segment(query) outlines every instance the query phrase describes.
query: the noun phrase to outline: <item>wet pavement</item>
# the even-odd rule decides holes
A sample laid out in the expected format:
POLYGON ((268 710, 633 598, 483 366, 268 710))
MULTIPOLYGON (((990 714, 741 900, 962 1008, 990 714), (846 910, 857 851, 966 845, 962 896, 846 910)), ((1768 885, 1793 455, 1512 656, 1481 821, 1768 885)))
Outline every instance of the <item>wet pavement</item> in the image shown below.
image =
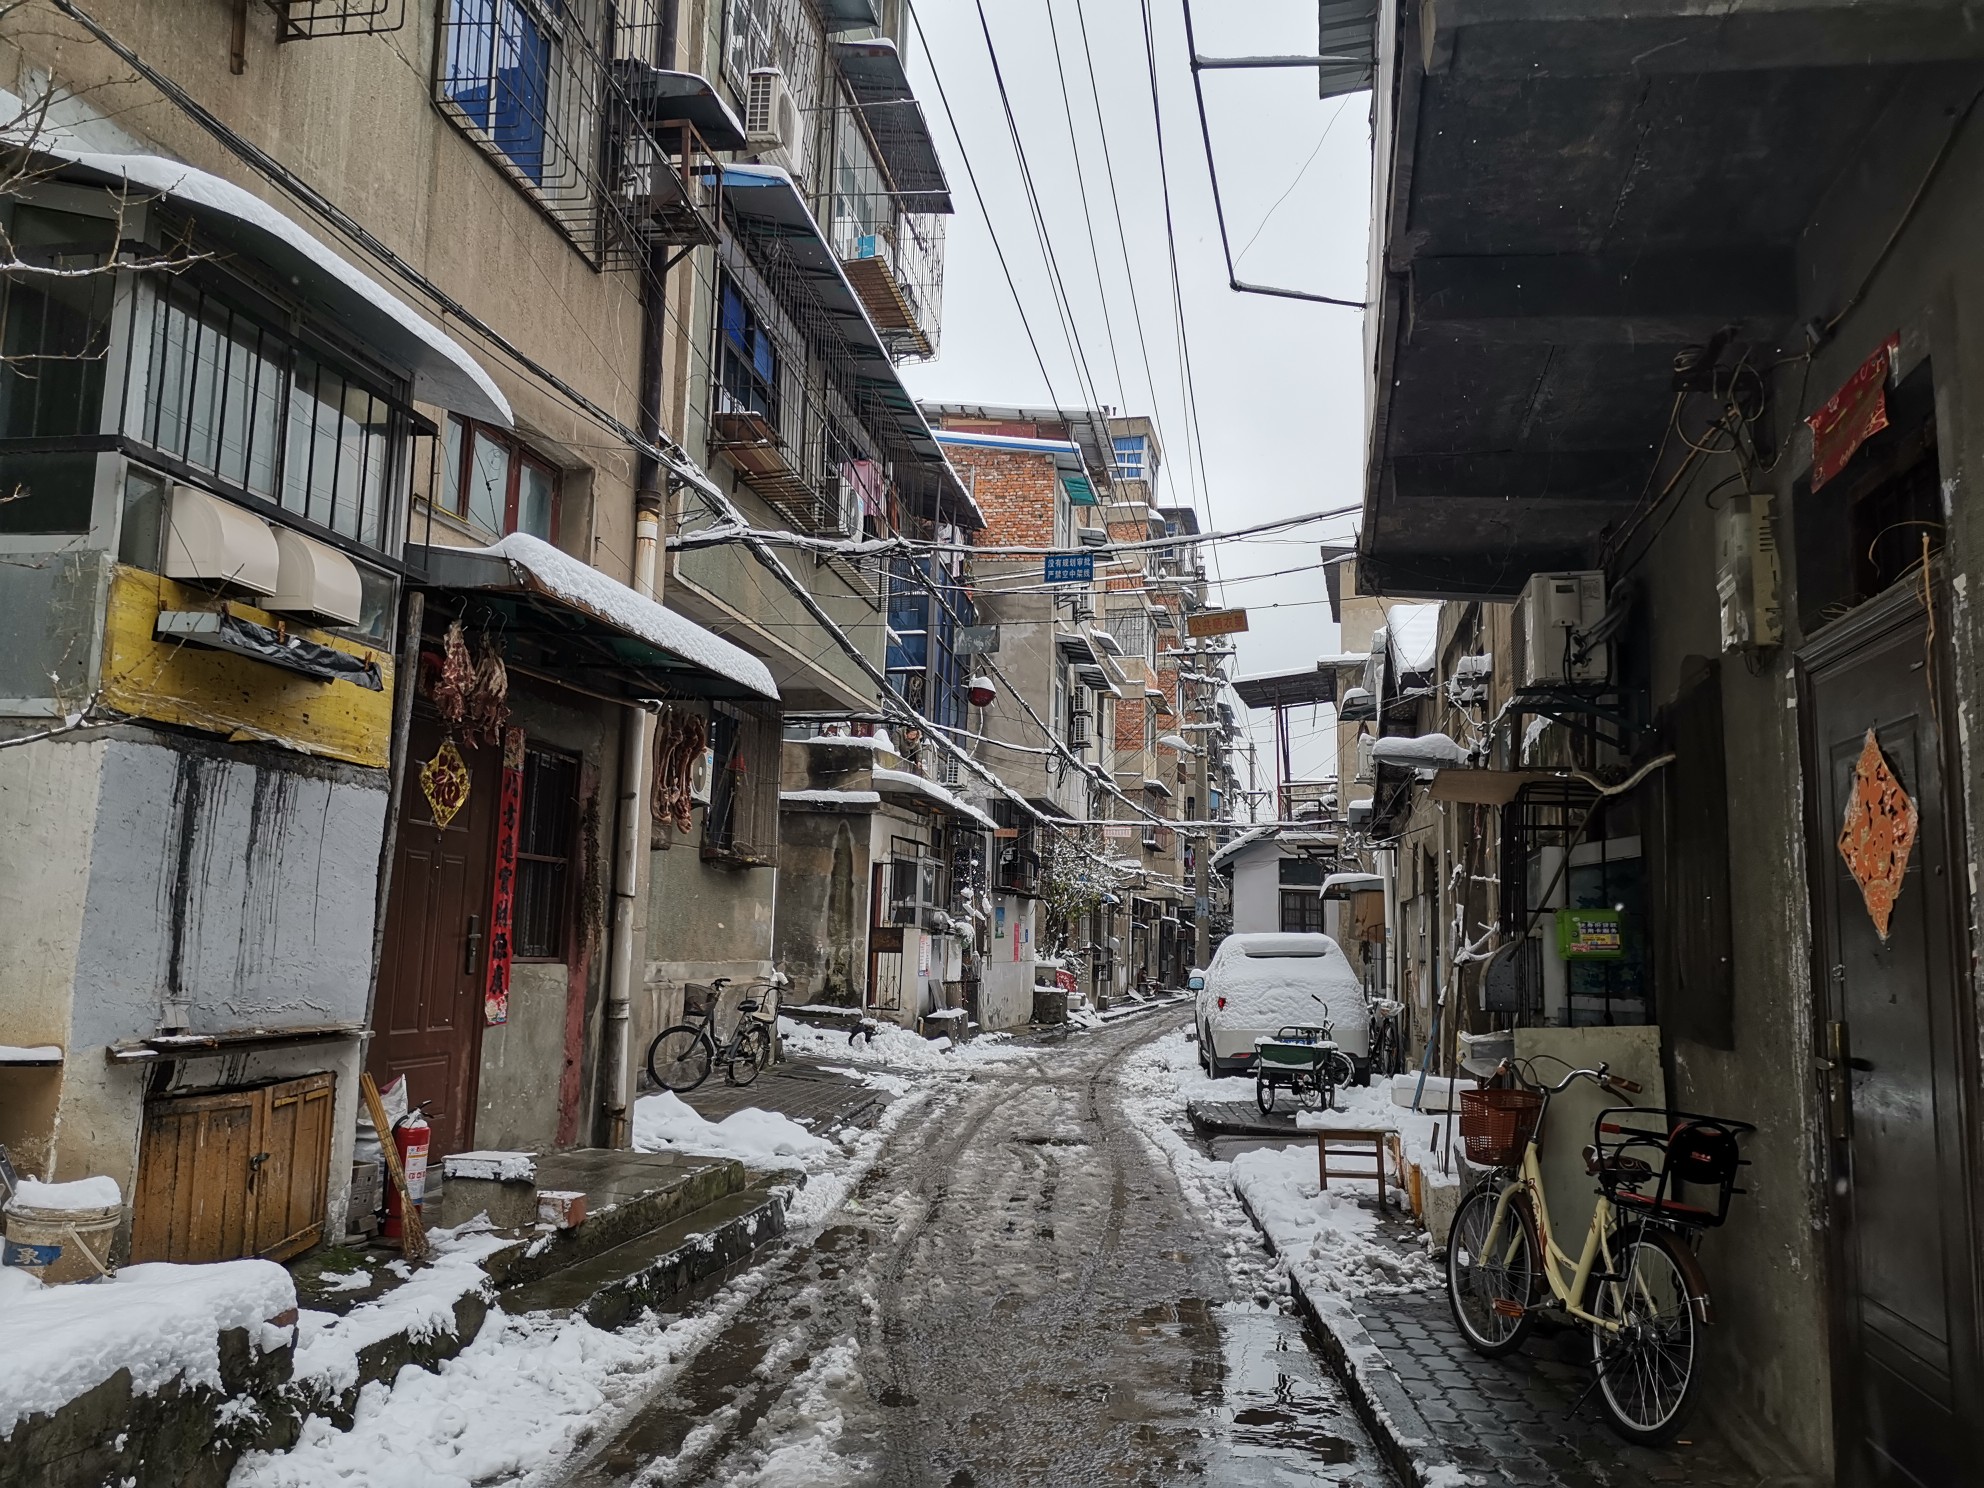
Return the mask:
POLYGON ((730 1282, 749 1302, 566 1481, 576 1488, 631 1484, 893 1485, 1186 1484, 1387 1484, 1391 1480, 1344 1397, 1268 1277, 1269 1261, 1207 1221, 1126 1114, 1112 1075, 1123 1053, 1172 1029, 1176 1019, 1163 1013, 1096 1031, 1035 1059, 988 1068, 924 1101, 896 1127, 873 1169, 823 1229, 794 1237, 767 1262, 730 1282))

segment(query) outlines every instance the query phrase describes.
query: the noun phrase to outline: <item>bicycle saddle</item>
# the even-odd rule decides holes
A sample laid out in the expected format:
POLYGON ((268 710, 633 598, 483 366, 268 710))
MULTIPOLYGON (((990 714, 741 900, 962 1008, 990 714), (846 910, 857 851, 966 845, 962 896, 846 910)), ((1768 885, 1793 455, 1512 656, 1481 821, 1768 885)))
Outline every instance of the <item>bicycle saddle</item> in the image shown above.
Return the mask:
POLYGON ((747 1000, 739 1004, 739 1011, 747 1014, 759 1011, 760 1003, 754 1000, 747 1000))

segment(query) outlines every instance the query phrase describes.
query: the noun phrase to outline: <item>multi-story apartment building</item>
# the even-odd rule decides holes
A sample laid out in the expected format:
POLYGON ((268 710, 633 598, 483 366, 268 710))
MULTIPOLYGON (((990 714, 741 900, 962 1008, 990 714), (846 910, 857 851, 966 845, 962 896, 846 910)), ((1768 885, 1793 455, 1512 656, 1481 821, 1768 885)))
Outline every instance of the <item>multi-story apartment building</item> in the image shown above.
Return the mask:
POLYGON ((712 154, 748 142, 701 80, 661 69, 664 14, 577 0, 550 13, 509 0, 229 13, 111 1, 84 18, 36 4, 12 10, 0 54, 6 343, 0 362, 1 580, 8 623, 0 808, 24 849, 0 869, 0 1029, 39 1057, 8 1072, 0 1138, 28 1172, 111 1175, 134 1200, 125 1252, 138 1259, 287 1254, 341 1231, 357 1076, 402 1077, 433 1123, 436 1154, 482 1145, 539 1147, 623 1139, 632 1059, 625 1033, 647 900, 647 700, 684 712, 755 713, 780 694, 764 663, 655 601, 660 488, 696 474, 661 417, 689 394, 656 269, 721 233, 712 154))
POLYGON ((1124 709, 1145 709, 1122 655, 1127 649, 1101 617, 1109 571, 1107 559, 1086 564, 1109 540, 1105 504, 1113 498, 1109 424, 1094 411, 928 405, 950 459, 970 484, 987 523, 973 564, 978 622, 997 629, 998 649, 981 660, 1000 692, 994 703, 979 711, 974 752, 1019 800, 994 790, 986 804, 1003 825, 990 866, 995 920, 985 986, 1032 984, 1013 970, 1048 950, 1065 951, 1081 961, 1089 993, 1103 998, 1117 982, 1119 955, 1099 915, 1083 915, 1081 925, 1056 926, 1058 946, 1042 945, 1049 929, 1038 902, 1046 859, 1059 848, 1100 864, 1129 845, 1110 836, 1103 818, 1118 814, 1111 758, 1124 709), (1073 559, 1075 578, 1048 567, 1048 550, 1073 559))

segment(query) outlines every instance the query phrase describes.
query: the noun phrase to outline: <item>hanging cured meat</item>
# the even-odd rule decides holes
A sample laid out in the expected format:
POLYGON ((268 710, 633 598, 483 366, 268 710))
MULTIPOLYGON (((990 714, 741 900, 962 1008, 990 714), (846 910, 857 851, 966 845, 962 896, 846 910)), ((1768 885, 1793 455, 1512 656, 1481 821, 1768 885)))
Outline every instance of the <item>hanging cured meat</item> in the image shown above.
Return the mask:
POLYGON ((708 740, 706 723, 701 715, 664 708, 656 720, 650 805, 654 820, 671 825, 683 834, 693 830, 693 782, 695 769, 705 753, 708 740))

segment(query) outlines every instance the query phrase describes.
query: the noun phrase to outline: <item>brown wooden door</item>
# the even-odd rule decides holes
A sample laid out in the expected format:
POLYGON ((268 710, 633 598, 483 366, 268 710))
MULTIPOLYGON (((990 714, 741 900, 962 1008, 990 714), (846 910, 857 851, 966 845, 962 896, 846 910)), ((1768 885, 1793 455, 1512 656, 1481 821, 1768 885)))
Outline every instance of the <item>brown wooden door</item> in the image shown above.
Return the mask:
POLYGON ((334 1075, 323 1073, 266 1088, 261 1114, 260 1159, 251 1174, 253 1228, 251 1253, 269 1259, 283 1259, 308 1249, 323 1237, 334 1112, 334 1075))
POLYGON ((1972 1130, 1977 1063, 1965 988, 1967 899, 1959 850, 1961 804, 1947 790, 1954 747, 1930 697, 1935 672, 1948 676, 1947 651, 1932 659, 1920 592, 1903 589, 1841 622, 1805 654, 1810 865, 1817 918, 1821 1061, 1845 1065, 1828 1070, 1829 1233, 1833 1282, 1838 1482, 1846 1488, 1944 1485, 1969 1479, 1984 1443, 1979 1424, 1979 1263, 1972 1130), (1884 941, 1838 845, 1869 729, 1918 815, 1919 828, 1884 941))
POLYGON ((490 872, 499 780, 499 753, 493 746, 460 750, 470 772, 469 799, 445 827, 438 825, 421 783, 421 766, 435 757, 444 737, 437 723, 415 716, 386 919, 386 931, 367 1067, 381 1087, 402 1073, 407 1077, 409 1104, 425 1104, 431 1128, 430 1159, 472 1148, 490 903, 490 872))
POLYGON ((322 1239, 328 1194, 335 1086, 335 1075, 327 1072, 255 1087, 148 1101, 141 1141, 139 1174, 133 1201, 132 1260, 198 1263, 256 1256, 279 1261, 302 1252, 322 1239))
POLYGON ((248 1090, 148 1101, 141 1140, 139 1173, 133 1203, 132 1260, 194 1263, 239 1258, 248 1254, 251 1197, 249 1181, 256 1146, 259 1091, 248 1090))

